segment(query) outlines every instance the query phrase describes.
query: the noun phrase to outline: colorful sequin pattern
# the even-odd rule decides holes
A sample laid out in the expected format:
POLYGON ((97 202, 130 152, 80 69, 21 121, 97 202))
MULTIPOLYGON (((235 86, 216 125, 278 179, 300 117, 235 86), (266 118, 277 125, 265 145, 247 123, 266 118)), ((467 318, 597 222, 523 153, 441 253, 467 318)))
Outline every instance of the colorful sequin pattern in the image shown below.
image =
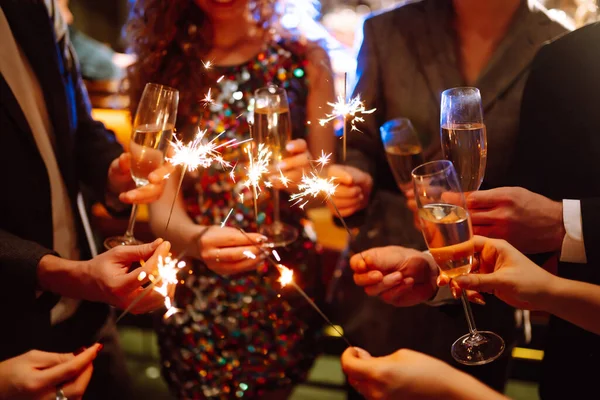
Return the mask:
MULTIPOLYGON (((184 311, 160 322, 159 337, 164 375, 171 389, 179 398, 198 399, 261 398, 264 392, 286 388, 304 379, 316 356, 316 335, 322 325, 319 317, 292 288, 282 288, 277 281, 280 273, 266 265, 259 271, 227 277, 218 276, 200 262, 196 262, 176 290, 175 304, 184 311)), ((247 139, 249 134, 246 116, 254 91, 270 83, 285 88, 289 98, 294 138, 305 138, 307 84, 305 70, 304 46, 295 40, 272 44, 247 64, 231 67, 216 67, 211 71, 215 83, 211 88, 212 102, 203 101, 205 93, 198 93, 198 102, 189 110, 179 113, 180 132, 200 126, 216 133, 224 132, 218 140, 247 139)), ((238 165, 235 170, 236 179, 232 180, 228 171, 215 167, 187 177, 183 197, 189 214, 200 225, 220 225, 233 208, 226 225, 256 231, 252 196, 241 183, 247 157, 239 147, 224 151, 225 158, 238 165)), ((309 223, 300 209, 291 207, 282 192, 281 206, 282 220, 297 227, 303 233, 296 242, 284 249, 278 249, 284 264, 294 270, 295 282, 305 289, 310 296, 319 301, 322 290, 319 262, 309 223)), ((260 195, 258 220, 269 222, 272 214, 267 190, 260 195)))

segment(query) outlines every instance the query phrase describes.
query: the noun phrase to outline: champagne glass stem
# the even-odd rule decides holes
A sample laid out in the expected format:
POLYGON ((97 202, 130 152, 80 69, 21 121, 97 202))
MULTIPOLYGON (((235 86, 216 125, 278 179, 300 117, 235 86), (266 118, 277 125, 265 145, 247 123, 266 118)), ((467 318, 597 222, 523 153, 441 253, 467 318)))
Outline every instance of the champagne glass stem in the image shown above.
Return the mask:
POLYGON ((280 225, 280 197, 279 190, 274 188, 273 192, 274 212, 274 220, 275 230, 276 228, 277 230, 280 225))
POLYGON ((133 233, 138 209, 138 205, 137 204, 133 204, 130 216, 127 230, 124 236, 128 239, 133 239, 134 237, 133 233))
POLYGON ((474 318, 470 304, 465 290, 461 290, 461 299, 466 316, 469 329, 472 338, 474 338, 478 333, 475 323, 474 318))

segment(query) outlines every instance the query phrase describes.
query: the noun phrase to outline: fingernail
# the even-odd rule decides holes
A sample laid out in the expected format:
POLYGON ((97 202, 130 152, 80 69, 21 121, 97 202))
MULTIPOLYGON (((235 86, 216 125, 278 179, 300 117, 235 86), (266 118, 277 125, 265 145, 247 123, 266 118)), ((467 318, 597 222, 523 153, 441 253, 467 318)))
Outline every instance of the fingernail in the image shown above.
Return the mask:
POLYGON ((260 236, 258 240, 260 244, 261 243, 265 242, 269 239, 265 236, 260 236))
POLYGON ((293 143, 287 143, 286 146, 286 150, 290 151, 294 149, 294 147, 293 143))
POLYGON ((281 169, 285 169, 287 165, 286 164, 284 161, 282 161, 278 163, 278 168, 281 169))
POLYGON ((86 347, 82 346, 73 353, 74 355, 78 355, 85 351, 86 349, 86 347))
POLYGON ((471 300, 477 304, 482 305, 486 305, 486 302, 482 299, 478 297, 475 297, 471 300))
POLYGON ((97 353, 101 353, 99 352, 103 349, 104 345, 101 343, 100 343, 97 350, 97 353))
POLYGON ((361 348, 357 347, 353 347, 358 358, 364 359, 368 359, 371 358, 371 355, 365 350, 361 348))
POLYGON ((384 276, 383 281, 384 284, 389 285, 393 285, 401 282, 403 277, 401 272, 396 271, 388 275, 384 276))

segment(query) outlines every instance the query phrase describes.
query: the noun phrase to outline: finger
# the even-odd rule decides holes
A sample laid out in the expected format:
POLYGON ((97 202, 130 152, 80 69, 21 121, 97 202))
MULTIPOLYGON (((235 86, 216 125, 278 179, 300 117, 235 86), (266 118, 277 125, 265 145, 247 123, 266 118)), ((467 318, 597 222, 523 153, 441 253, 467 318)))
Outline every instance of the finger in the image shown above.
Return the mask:
POLYGON ((164 190, 164 181, 156 184, 152 183, 146 185, 141 187, 130 190, 119 195, 119 200, 124 203, 133 204, 145 204, 154 202, 160 198, 164 190))
POLYGON ((212 248, 202 253, 202 258, 206 260, 208 259, 217 260, 217 257, 220 262, 232 263, 250 259, 257 259, 264 255, 263 260, 268 253, 253 245, 249 246, 242 246, 219 248, 212 248))
POLYGON ((127 152, 123 153, 122 153, 118 159, 118 164, 120 173, 123 174, 127 174, 130 172, 131 164, 131 153, 127 152))
POLYGON ((210 229, 213 231, 201 238, 201 242, 204 248, 217 247, 230 247, 245 246, 251 244, 260 245, 268 241, 268 238, 263 235, 255 233, 242 233, 235 228, 214 226, 210 229))
POLYGON ((349 208, 355 208, 359 206, 362 202, 364 200, 364 196, 360 193, 359 195, 352 198, 336 198, 338 197, 333 198, 334 203, 337 207, 341 209, 344 208, 344 209, 349 208))
POLYGON ((164 240, 154 252, 151 257, 147 259, 142 267, 130 272, 126 276, 132 281, 132 285, 135 285, 130 289, 133 289, 138 286, 147 282, 148 278, 140 278, 140 274, 143 272, 146 277, 150 275, 157 275, 159 259, 165 260, 169 256, 169 252, 171 248, 170 242, 164 240))
POLYGON ((167 162, 149 174, 148 179, 150 183, 154 184, 158 184, 162 182, 170 176, 176 168, 172 164, 167 162))
POLYGON ((404 278, 402 272, 396 271, 388 275, 384 276, 380 282, 370 286, 365 286, 365 293, 370 296, 377 296, 384 292, 393 288, 398 285, 402 284, 404 278))
POLYGON ((384 277, 380 271, 369 271, 365 273, 355 273, 353 276, 354 281, 357 286, 366 287, 370 287, 381 283, 384 277))
POLYGON ((358 186, 351 186, 339 185, 336 189, 335 195, 332 197, 337 199, 348 198, 354 198, 362 194, 362 189, 358 186))
POLYGON ((57 358, 60 362, 54 366, 40 371, 39 378, 44 384, 44 386, 57 386, 63 382, 72 380, 80 374, 95 359, 102 346, 99 344, 95 344, 78 355, 76 356, 69 354, 56 354, 57 358))
POLYGON ((352 270, 356 273, 363 273, 367 271, 368 270, 365 257, 365 256, 361 253, 353 255, 350 259, 350 266, 352 270))
POLYGON ((93 365, 89 364, 83 371, 72 382, 63 385, 63 392, 66 397, 71 400, 81 399, 88 385, 93 373, 93 365))
POLYGON ((159 238, 151 243, 141 245, 137 245, 119 246, 107 251, 113 255, 116 261, 124 263, 130 263, 135 261, 144 260, 150 257, 158 247, 164 240, 159 238))
POLYGON ((144 292, 146 289, 139 288, 139 289, 132 293, 130 297, 130 301, 127 302, 127 307, 135 299, 139 296, 143 296, 135 305, 130 311, 133 314, 138 315, 148 313, 165 307, 165 297, 161 294, 153 290, 149 290, 144 292))
POLYGON ((472 223, 474 226, 479 225, 485 226, 486 225, 493 225, 499 221, 498 209, 474 209, 469 211, 469 215, 470 213, 472 223))
POLYGON ((501 287, 501 282, 495 273, 489 274, 471 274, 460 276, 454 279, 454 281, 459 288, 463 289, 467 289, 474 290, 480 292, 486 292, 491 293, 495 290, 501 287))
POLYGON ((393 287, 389 289, 384 291, 380 294, 380 298, 384 301, 389 304, 393 304, 402 303, 402 300, 406 298, 408 294, 410 294, 415 290, 414 281, 407 279, 407 283, 400 284, 393 287))
POLYGON ((342 353, 341 360, 342 369, 349 379, 358 380, 368 379, 370 375, 371 358, 364 358, 365 357, 364 353, 369 354, 366 351, 358 352, 355 347, 349 347, 342 353))
POLYGON ((308 148, 307 143, 304 139, 296 139, 289 141, 286 145, 286 151, 291 154, 303 153, 307 152, 308 148))
POLYGON ((284 172, 295 169, 304 169, 308 170, 310 167, 308 155, 306 152, 290 157, 285 158, 277 164, 277 168, 281 171, 284 172))
POLYGON ((502 203, 505 199, 502 188, 495 188, 497 189, 485 190, 481 190, 472 192, 467 196, 466 200, 468 209, 476 209, 480 208, 487 209, 493 208, 502 203))

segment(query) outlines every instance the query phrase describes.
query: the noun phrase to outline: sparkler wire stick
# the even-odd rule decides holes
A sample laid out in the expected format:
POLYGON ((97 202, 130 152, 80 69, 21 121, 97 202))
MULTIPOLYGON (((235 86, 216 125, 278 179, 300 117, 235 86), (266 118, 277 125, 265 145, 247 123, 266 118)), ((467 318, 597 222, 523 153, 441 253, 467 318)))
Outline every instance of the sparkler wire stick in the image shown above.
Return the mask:
POLYGON ((185 175, 187 171, 187 165, 184 164, 181 172, 181 176, 177 187, 176 193, 173 200, 168 217, 168 218, 163 235, 163 236, 166 235, 169 225, 174 207, 175 204, 177 200, 182 184, 185 175))
MULTIPOLYGON (((349 347, 353 347, 349 341, 337 327, 324 313, 314 302, 306 293, 303 289, 296 284, 292 279, 288 284, 289 284, 301 295, 306 299, 309 304, 332 328, 347 344, 349 347)), ((266 256, 266 258, 276 269, 280 271, 280 267, 279 267, 277 262, 272 259, 271 254, 264 249, 258 244, 251 239, 243 229, 239 228, 237 229, 251 242, 253 246, 266 256)))
MULTIPOLYGON (((346 145, 347 141, 346 128, 346 113, 344 113, 343 118, 343 162, 347 161, 346 160, 346 151, 347 147, 346 145)), ((344 96, 343 101, 346 102, 347 96, 347 72, 345 72, 344 75, 344 90, 343 92, 344 96)))

